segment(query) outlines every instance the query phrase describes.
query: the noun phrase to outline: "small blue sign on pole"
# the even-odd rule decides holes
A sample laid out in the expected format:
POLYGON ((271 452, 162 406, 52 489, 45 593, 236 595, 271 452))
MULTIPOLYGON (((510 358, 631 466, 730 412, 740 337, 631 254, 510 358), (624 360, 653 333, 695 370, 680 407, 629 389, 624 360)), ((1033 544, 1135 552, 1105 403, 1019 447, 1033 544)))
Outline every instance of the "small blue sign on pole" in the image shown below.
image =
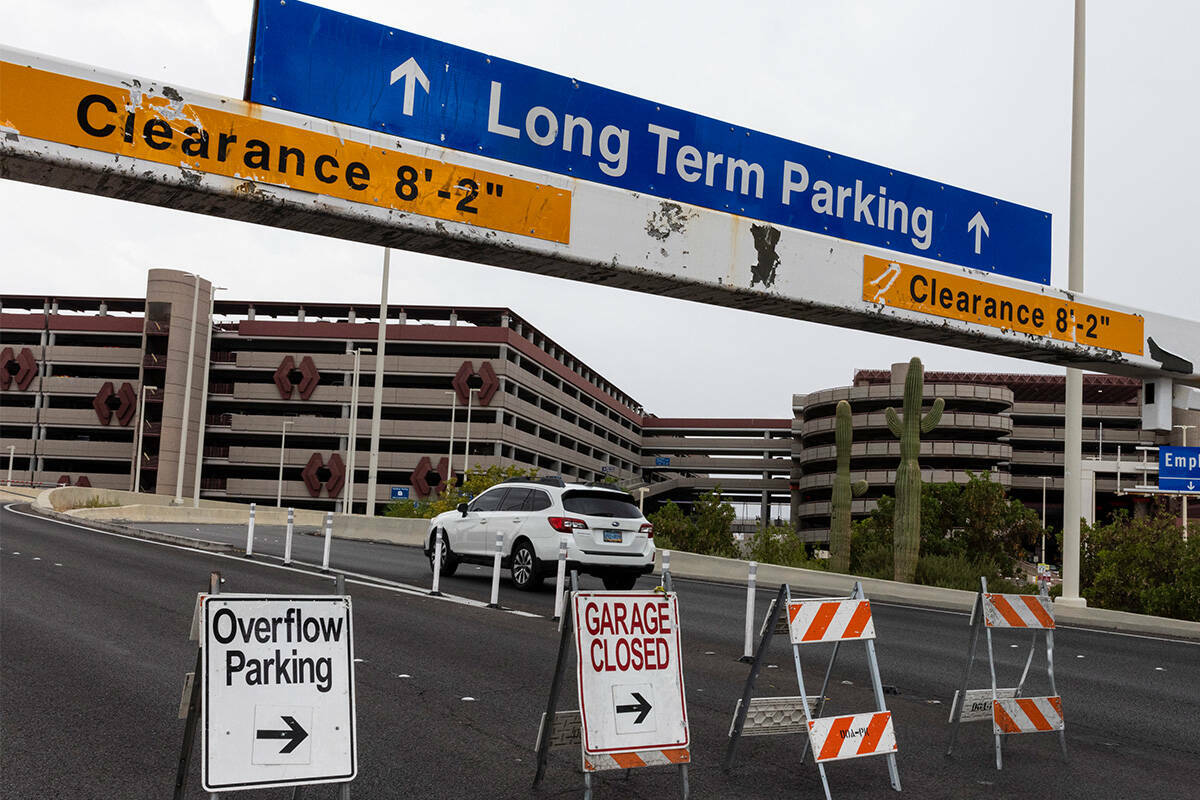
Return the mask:
POLYGON ((664 457, 660 456, 655 458, 655 466, 669 466, 671 461, 670 457, 664 457))
POLYGON ((393 500, 405 500, 410 498, 410 487, 397 487, 393 486, 391 489, 390 498, 393 500))
POLYGON ((1158 489, 1200 493, 1200 447, 1159 447, 1158 489))
POLYGON ((259 4, 246 99, 252 102, 574 178, 872 246, 1044 284, 1050 283, 1051 214, 721 121, 294 0, 259 4))

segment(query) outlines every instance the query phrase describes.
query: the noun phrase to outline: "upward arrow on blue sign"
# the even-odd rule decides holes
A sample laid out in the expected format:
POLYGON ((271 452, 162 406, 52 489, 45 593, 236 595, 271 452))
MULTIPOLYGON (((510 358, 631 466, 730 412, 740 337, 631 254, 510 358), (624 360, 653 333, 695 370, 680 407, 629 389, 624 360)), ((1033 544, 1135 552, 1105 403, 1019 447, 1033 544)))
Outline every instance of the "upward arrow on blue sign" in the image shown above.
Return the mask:
POLYGON ((284 2, 262 2, 255 25, 249 101, 554 173, 864 244, 1046 284, 1050 277, 1051 218, 1048 213, 705 117, 294 0, 284 2))

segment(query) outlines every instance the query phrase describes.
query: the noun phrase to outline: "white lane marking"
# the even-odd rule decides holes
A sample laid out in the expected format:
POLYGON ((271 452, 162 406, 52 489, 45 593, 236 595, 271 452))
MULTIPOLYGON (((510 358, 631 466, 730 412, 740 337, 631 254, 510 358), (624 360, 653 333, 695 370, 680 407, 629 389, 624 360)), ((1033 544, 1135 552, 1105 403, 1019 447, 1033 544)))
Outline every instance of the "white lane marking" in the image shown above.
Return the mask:
POLYGON ((1166 670, 1162 667, 1154 667, 1155 671, 1164 671, 1166 670))
MULTIPOLYGON (((280 564, 274 564, 259 560, 252 561, 239 556, 213 552, 106 531, 35 514, 17 511, 9 504, 4 506, 4 510, 14 514, 125 540, 233 561, 243 565, 255 565, 267 568, 297 573, 312 577, 335 580, 334 576, 280 564)), ((478 608, 487 608, 487 603, 453 595, 431 596, 426 589, 407 585, 381 578, 350 572, 341 572, 347 578, 346 583, 364 586, 422 598, 478 608), (359 576, 362 580, 353 579, 348 576, 359 576)), ((541 618, 541 615, 510 609, 500 609, 504 613, 524 617, 541 618)), ((304 562, 293 561, 298 565, 304 562)), ((316 569, 318 565, 309 565, 316 569)), ((497 609, 487 609, 491 612, 497 609)))
POLYGON ((403 679, 410 679, 412 676, 409 674, 398 674, 396 677, 403 679))
POLYGON ((467 702, 473 702, 477 699, 476 698, 468 696, 466 696, 461 698, 462 701, 467 702))
POLYGON ((32 561, 39 561, 42 559, 39 557, 33 557, 32 561))
POLYGON ((62 567, 63 565, 62 563, 58 562, 54 562, 54 566, 58 567, 62 567))

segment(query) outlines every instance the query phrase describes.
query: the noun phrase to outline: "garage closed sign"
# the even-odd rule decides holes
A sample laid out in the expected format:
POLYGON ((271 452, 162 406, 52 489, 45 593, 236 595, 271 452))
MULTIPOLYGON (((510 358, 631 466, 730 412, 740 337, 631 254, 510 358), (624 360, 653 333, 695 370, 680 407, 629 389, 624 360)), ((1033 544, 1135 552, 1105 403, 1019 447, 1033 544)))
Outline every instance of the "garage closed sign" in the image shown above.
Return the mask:
POLYGON ((595 754, 684 749, 690 745, 684 688, 677 597, 669 593, 641 593, 577 592, 574 596, 578 666, 578 687, 584 754, 595 754))

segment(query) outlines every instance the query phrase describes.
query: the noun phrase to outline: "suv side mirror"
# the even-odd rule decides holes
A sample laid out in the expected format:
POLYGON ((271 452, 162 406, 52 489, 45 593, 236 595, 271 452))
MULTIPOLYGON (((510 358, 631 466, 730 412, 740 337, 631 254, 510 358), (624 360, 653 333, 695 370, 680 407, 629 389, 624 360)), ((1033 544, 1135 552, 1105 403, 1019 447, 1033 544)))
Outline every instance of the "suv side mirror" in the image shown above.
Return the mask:
POLYGON ((468 503, 463 502, 457 505, 457 509, 461 514, 464 518, 468 512, 468 503))

